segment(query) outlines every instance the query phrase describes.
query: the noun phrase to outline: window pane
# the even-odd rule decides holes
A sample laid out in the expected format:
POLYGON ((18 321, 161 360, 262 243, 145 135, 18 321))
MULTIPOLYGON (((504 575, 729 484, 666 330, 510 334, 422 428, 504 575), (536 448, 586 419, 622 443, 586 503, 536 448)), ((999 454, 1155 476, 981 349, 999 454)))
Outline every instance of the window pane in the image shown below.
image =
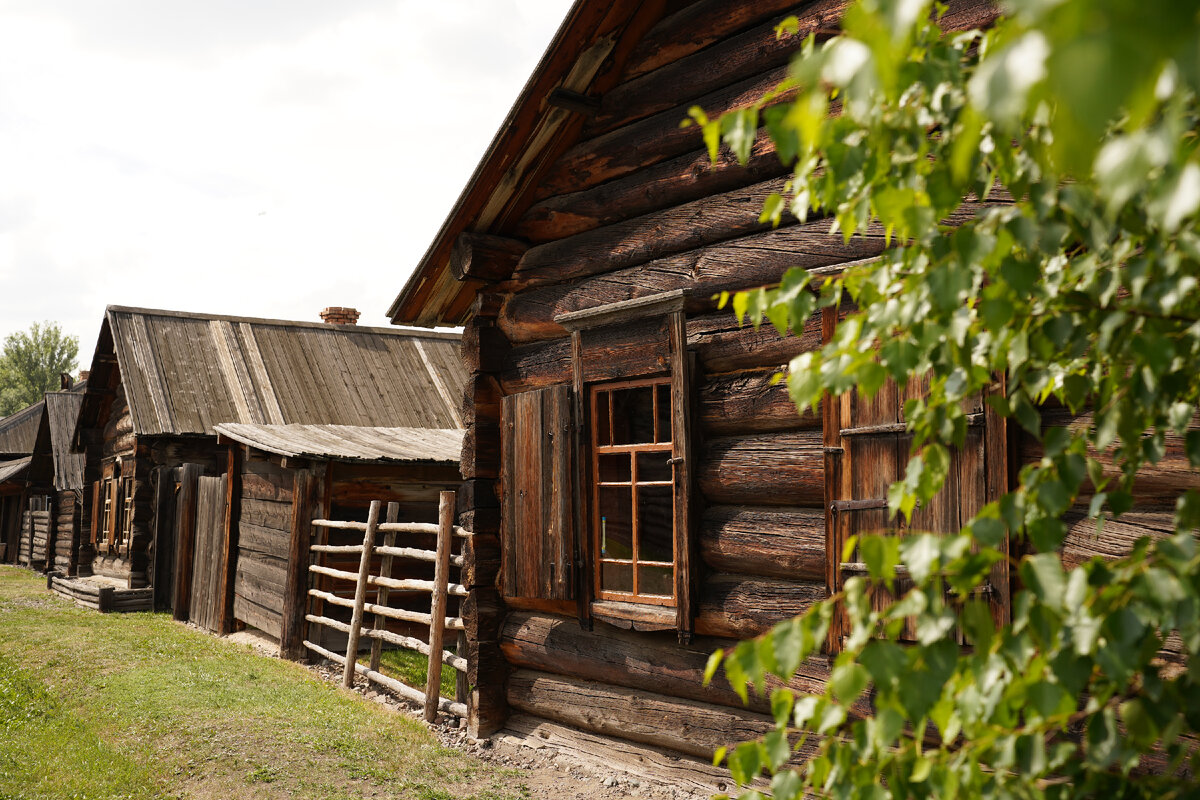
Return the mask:
POLYGON ((597 445, 602 446, 610 444, 609 406, 609 392, 596 392, 594 396, 595 400, 595 416, 594 423, 597 445))
POLYGON ((647 385, 612 391, 613 407, 613 445, 627 444, 654 443, 653 386, 647 385))
POLYGON ((644 452, 636 454, 637 462, 638 482, 669 481, 673 480, 673 469, 670 463, 671 453, 667 451, 659 451, 657 452, 644 452))
POLYGON ((629 482, 631 478, 631 465, 630 456, 624 453, 609 455, 602 455, 598 456, 599 470, 599 481, 604 482, 629 482))
POLYGON ((626 564, 603 562, 601 570, 601 589, 607 591, 632 592, 632 564, 626 564))
POLYGON ((674 596, 674 570, 670 567, 638 566, 638 595, 653 595, 674 596))
POLYGON ((631 559, 633 554, 632 543, 632 499, 630 487, 620 487, 600 486, 599 491, 600 543, 601 555, 608 558, 631 559))
POLYGON ((669 384, 662 384, 655 387, 658 394, 658 432, 656 442, 665 443, 672 441, 671 430, 671 401, 669 384))
POLYGON ((638 560, 643 561, 673 562, 673 488, 669 486, 638 486, 639 507, 638 512, 639 547, 638 560))

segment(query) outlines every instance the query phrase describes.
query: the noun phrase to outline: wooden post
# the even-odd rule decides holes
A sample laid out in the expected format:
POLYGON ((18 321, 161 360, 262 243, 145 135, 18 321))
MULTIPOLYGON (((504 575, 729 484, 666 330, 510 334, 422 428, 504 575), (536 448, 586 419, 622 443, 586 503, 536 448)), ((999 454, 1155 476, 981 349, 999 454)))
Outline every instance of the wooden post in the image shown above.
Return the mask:
POLYGON ((227 635, 233 631, 233 612, 236 564, 238 556, 238 527, 240 492, 240 452, 237 445, 229 444, 227 456, 226 490, 224 525, 224 543, 222 557, 222 571, 220 577, 219 612, 219 632, 223 635, 227 635))
POLYGON ((303 645, 306 623, 305 618, 308 601, 311 525, 314 514, 315 492, 319 479, 311 470, 299 469, 294 471, 290 534, 280 639, 280 654, 282 658, 298 660, 304 657, 306 651, 303 645))
POLYGON ((177 532, 175 570, 175 586, 173 608, 173 618, 178 621, 185 621, 189 620, 194 550, 198 479, 204 470, 201 464, 184 464, 181 470, 179 528, 177 532))
POLYGON ((100 612, 107 612, 112 610, 113 600, 115 591, 114 587, 109 586, 99 587, 97 598, 97 607, 100 612))
POLYGON ((343 683, 346 688, 352 688, 354 684, 356 663, 371 560, 381 504, 380 501, 371 501, 367 525, 364 536, 352 618, 348 635, 343 683))
MULTIPOLYGON (((370 670, 379 671, 382 646, 382 640, 374 636, 371 643, 370 670)), ((380 576, 386 578, 390 578, 392 574, 393 555, 386 554, 381 557, 380 576)), ((392 501, 387 504, 386 523, 394 523, 399 521, 399 502, 392 501)), ((381 607, 387 606, 389 599, 389 591, 388 587, 381 585, 377 587, 376 604, 381 607)), ((372 629, 377 630, 386 626, 386 620, 381 614, 375 613, 372 629)), ((395 545, 396 535, 395 531, 387 531, 384 536, 384 545, 391 548, 395 545)))
POLYGON ((439 529, 438 533, 433 594, 431 608, 431 623, 429 641, 430 649, 428 667, 424 715, 426 722, 435 722, 439 705, 448 581, 455 512, 455 492, 441 492, 439 496, 439 529))

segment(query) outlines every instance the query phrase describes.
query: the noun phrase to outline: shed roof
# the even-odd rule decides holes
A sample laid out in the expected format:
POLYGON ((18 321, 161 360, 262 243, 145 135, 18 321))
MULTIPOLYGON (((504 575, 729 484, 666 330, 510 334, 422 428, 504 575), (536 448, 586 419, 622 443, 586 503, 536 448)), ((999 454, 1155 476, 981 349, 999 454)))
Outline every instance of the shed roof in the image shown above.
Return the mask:
POLYGON ((31 460, 30 456, 10 461, 0 462, 0 483, 15 479, 21 476, 29 466, 31 460))
POLYGON ((44 401, 40 401, 0 420, 0 458, 32 454, 44 406, 44 401))
POLYGON ((266 452, 284 456, 345 461, 390 462, 435 462, 458 463, 463 437, 462 430, 394 427, 367 427, 336 425, 263 425, 223 423, 216 426, 216 431, 221 436, 266 452))
POLYGON ((95 427, 119 378, 137 435, 213 435, 216 423, 231 422, 262 425, 319 424, 453 428, 461 426, 458 409, 465 373, 459 354, 459 334, 288 321, 111 306, 107 309, 93 361, 91 377, 79 428, 95 427))

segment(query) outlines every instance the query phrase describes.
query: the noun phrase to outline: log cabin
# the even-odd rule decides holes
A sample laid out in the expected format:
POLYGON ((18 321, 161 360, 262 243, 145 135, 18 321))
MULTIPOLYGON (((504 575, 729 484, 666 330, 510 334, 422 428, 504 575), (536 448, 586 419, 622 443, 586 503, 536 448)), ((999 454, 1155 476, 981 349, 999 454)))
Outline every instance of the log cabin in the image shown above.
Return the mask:
MULTIPOLYGON (((787 220, 775 229, 759 220, 765 198, 782 189, 788 174, 762 128, 744 167, 726 151, 713 163, 697 130, 680 126, 694 104, 712 115, 748 106, 786 76, 789 60, 807 35, 832 36, 846 5, 842 0, 659 0, 651 2, 576 2, 446 220, 388 312, 396 325, 463 325, 462 354, 466 369, 460 524, 470 531, 463 582, 471 675, 469 731, 480 736, 500 729, 636 771, 648 771, 700 790, 725 789, 706 761, 715 749, 761 734, 772 724, 766 699, 753 697, 747 707, 719 677, 706 687, 701 679, 709 653, 807 609, 861 565, 841 557, 845 537, 886 523, 886 491, 907 462, 902 406, 921 386, 888 386, 871 400, 851 396, 800 417, 776 377, 794 355, 821 346, 837 326, 837 312, 825 311, 788 336, 739 326, 732 312, 715 309, 713 295, 777 282, 790 266, 831 272, 884 251, 884 231, 872 228, 848 241, 829 233, 829 220, 787 220), (776 35, 777 22, 794 13, 800 22, 794 35, 776 35)), ((1041 455, 979 401, 946 488, 912 523, 928 530, 957 529, 981 504, 1006 492, 1018 466, 1041 455)), ((1170 500, 1197 479, 1176 451, 1139 483, 1138 509, 1098 540, 1077 506, 1066 560, 1120 554, 1138 535, 1170 530, 1170 500)), ((951 0, 942 26, 959 30, 991 24, 996 10, 986 2, 951 0)), ((989 597, 998 620, 1006 616, 1011 580, 1002 565, 991 575, 989 597)), ((803 666, 795 688, 820 691, 831 665, 822 657, 803 666)), ((1047 425, 1073 422, 1047 408, 1047 425)), ((827 650, 836 652, 842 634, 836 623, 827 650)), ((959 213, 966 219, 980 208, 967 202, 959 213)))
POLYGON ((228 549, 235 536, 237 451, 219 443, 215 426, 221 423, 264 425, 380 425, 441 429, 459 427, 457 400, 463 372, 457 354, 458 334, 357 326, 358 312, 334 306, 325 310, 321 322, 297 322, 110 306, 104 316, 72 445, 85 456, 82 526, 86 532, 78 555, 80 576, 109 583, 119 592, 134 592, 115 606, 171 608, 180 620, 194 613, 202 625, 220 631, 230 625, 235 563, 228 549), (196 561, 218 584, 192 584, 196 561))
MULTIPOLYGON (((0 562, 29 564, 31 553, 28 546, 21 561, 21 536, 30 501, 27 480, 27 472, 45 405, 42 400, 0 420, 0 552, 0 562)), ((32 501, 35 506, 42 504, 39 498, 32 501)))
MULTIPOLYGON (((397 428, 335 425, 273 425, 225 423, 215 426, 219 442, 230 447, 238 467, 233 493, 236 500, 235 566, 232 590, 232 623, 256 629, 278 643, 281 657, 297 660, 307 655, 302 643, 307 638, 328 649, 342 646, 344 640, 326 641, 332 632, 322 627, 308 634, 309 588, 353 600, 353 588, 319 575, 309 579, 310 544, 348 545, 362 544, 359 532, 311 527, 313 518, 366 522, 370 502, 397 503, 395 522, 436 520, 439 491, 455 490, 460 481, 458 463, 462 440, 461 429, 397 428)), ((384 604, 428 612, 428 595, 413 597, 394 591, 384 604), (423 600, 424 608, 411 607, 423 600)), ((360 562, 355 554, 329 554, 321 557, 322 566, 357 572, 360 562)), ((351 609, 314 600, 317 613, 349 624, 351 609)), ((433 564, 422 564, 410 572, 389 571, 388 577, 432 580, 433 564)), ((430 548, 431 542, 408 538, 402 545, 430 548)), ((415 627, 391 626, 407 636, 422 635, 415 627)))
POLYGON ((45 572, 68 576, 76 574, 82 510, 84 454, 71 451, 71 443, 82 402, 85 383, 80 383, 69 390, 46 393, 27 478, 30 498, 44 498, 42 511, 31 508, 28 513, 29 524, 23 528, 23 538, 28 535, 33 542, 38 528, 44 528, 45 537, 39 562, 45 572))

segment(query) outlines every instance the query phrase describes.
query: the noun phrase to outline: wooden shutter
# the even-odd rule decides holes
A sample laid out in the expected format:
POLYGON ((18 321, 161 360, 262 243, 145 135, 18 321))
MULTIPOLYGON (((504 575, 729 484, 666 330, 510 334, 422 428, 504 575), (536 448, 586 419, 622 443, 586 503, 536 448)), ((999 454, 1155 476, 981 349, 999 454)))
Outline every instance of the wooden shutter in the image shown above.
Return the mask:
MULTIPOLYGON (((863 570, 857 552, 843 560, 844 544, 850 535, 887 532, 903 536, 907 531, 956 532, 986 504, 1007 492, 1007 461, 1005 423, 979 396, 967 401, 968 429, 963 448, 952 451, 949 474, 942 490, 925 506, 916 510, 909 525, 900 518, 889 520, 886 499, 889 485, 901 479, 909 456, 910 437, 904 431, 903 405, 907 399, 924 396, 928 382, 915 378, 902 387, 889 380, 870 400, 853 391, 833 402, 825 412, 827 522, 831 592, 838 592, 847 577, 863 570)), ((1010 618, 1008 563, 995 566, 985 591, 998 624, 1010 618)), ((835 651, 846 631, 845 621, 839 617, 831 630, 830 645, 835 651)), ((892 597, 878 589, 875 602, 882 607, 892 597)), ((904 580, 897 580, 897 593, 907 589, 904 580)), ((1007 553, 1007 539, 1001 549, 1007 553)))
POLYGON ((504 397, 502 403, 502 455, 501 478, 503 501, 502 532, 503 554, 503 587, 505 596, 569 601, 575 597, 573 562, 576 536, 574 528, 572 471, 573 431, 570 386, 563 385, 504 397))

